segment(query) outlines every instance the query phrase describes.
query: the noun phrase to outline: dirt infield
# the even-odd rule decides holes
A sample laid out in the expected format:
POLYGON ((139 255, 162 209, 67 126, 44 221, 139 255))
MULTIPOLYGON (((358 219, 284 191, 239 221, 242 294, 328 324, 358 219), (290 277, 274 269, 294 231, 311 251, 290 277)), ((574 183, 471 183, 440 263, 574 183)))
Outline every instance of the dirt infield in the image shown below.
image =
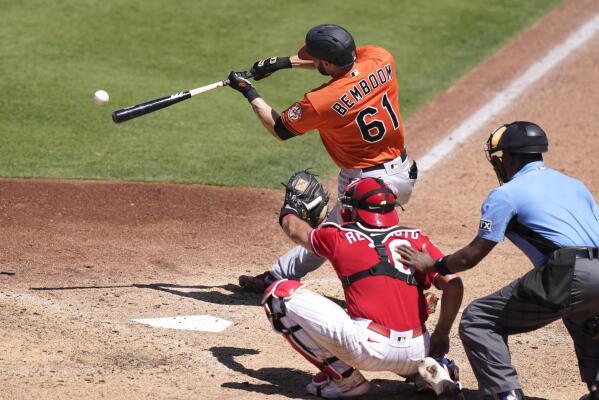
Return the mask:
MULTIPOLYGON (((179 185, 33 180, 0 180, 0 399, 56 398, 211 399, 311 398, 303 390, 315 370, 271 330, 256 296, 240 292, 236 285, 238 274, 263 272, 291 243, 281 234, 277 219, 283 191, 179 185), (233 325, 220 334, 155 328, 136 323, 131 319, 206 314, 233 321, 233 325)), ((599 171, 595 156, 599 150, 599 39, 598 35, 530 88, 515 102, 420 180, 401 220, 404 224, 422 228, 440 248, 450 253, 474 237, 478 224, 480 203, 497 181, 481 150, 489 131, 500 123, 521 119, 537 121, 549 134, 550 151, 545 159, 548 165, 581 179, 599 200, 599 171)), ((599 10, 599 1, 573 0, 563 4, 407 121, 408 151, 416 160, 441 138, 599 10)), ((509 343, 527 395, 537 399, 578 399, 586 390, 579 378, 573 346, 562 324, 557 322, 541 330, 513 337, 509 343)), ((499 245, 479 267, 465 273, 465 304, 504 285, 530 268, 529 262, 508 242, 499 245)), ((424 399, 399 377, 386 373, 365 373, 374 383, 370 399, 424 399)), ((340 299, 343 295, 331 269, 325 265, 305 281, 318 292, 340 299)), ((454 329, 450 356, 459 363, 468 400, 476 398, 476 383, 454 329)))

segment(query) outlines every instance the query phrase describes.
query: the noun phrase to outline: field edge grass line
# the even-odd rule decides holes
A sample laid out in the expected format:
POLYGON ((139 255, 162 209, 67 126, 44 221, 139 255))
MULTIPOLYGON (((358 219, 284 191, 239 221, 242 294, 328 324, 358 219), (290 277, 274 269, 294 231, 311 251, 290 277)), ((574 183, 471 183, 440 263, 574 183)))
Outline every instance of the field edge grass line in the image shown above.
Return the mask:
POLYGON ((563 42, 549 51, 545 57, 531 65, 526 72, 514 80, 503 90, 464 121, 431 149, 418 161, 419 172, 425 172, 430 170, 453 151, 455 147, 464 142, 472 135, 479 132, 483 125, 509 105, 528 88, 570 55, 574 51, 591 39, 599 32, 599 14, 596 14, 563 42))

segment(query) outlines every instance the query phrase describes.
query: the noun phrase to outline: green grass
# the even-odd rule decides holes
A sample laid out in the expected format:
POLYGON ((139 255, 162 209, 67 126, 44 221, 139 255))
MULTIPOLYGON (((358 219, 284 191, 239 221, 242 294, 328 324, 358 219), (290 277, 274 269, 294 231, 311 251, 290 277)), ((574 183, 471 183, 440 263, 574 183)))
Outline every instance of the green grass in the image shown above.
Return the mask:
MULTIPOLYGON (((369 2, 351 0, 333 1, 256 2, 183 0, 173 1, 141 0, 86 0, 20 1, 0 0, 0 91, 0 176, 139 180, 275 187, 295 169, 311 166, 324 176, 335 171, 316 133, 285 142, 276 141, 261 127, 244 98, 229 88, 217 90, 150 115, 117 126, 109 118, 114 109, 224 79, 230 70, 248 69, 255 60, 273 55, 295 54, 308 28, 322 22, 335 22, 348 28, 359 44, 380 44, 396 56, 400 86, 400 106, 404 119, 553 7, 558 0, 440 0, 423 2, 390 0, 369 2), (112 102, 98 108, 90 98, 96 89, 108 90, 112 102)), ((311 71, 282 71, 257 84, 258 90, 275 109, 282 110, 310 89, 322 83, 325 78, 311 71)))

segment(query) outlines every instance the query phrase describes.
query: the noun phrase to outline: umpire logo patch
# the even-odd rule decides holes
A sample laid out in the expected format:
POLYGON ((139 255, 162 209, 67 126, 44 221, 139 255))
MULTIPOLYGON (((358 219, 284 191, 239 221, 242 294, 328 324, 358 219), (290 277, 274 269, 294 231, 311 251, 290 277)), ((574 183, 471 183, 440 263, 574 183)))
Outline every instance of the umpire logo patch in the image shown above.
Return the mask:
POLYGON ((287 116, 289 120, 297 120, 301 118, 303 110, 300 104, 296 102, 289 108, 287 112, 287 116))
POLYGON ((490 232, 492 229, 492 222, 488 220, 485 220, 481 219, 479 225, 479 230, 490 232))

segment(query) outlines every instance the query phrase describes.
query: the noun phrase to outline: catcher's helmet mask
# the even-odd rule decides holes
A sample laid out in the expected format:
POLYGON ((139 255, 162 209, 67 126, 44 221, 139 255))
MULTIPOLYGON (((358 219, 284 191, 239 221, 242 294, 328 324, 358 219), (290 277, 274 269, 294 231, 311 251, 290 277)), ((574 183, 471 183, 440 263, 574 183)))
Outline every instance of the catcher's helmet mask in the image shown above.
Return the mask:
POLYGON ((489 137, 486 143, 485 150, 486 157, 493 167, 500 183, 505 183, 509 181, 503 165, 503 153, 524 154, 540 154, 548 150, 548 142, 546 134, 538 125, 531 122, 523 121, 516 121, 509 124, 503 125, 496 129, 489 137))
POLYGON ((311 28, 306 35, 305 44, 298 52, 298 58, 305 60, 313 60, 317 58, 328 62, 339 67, 348 67, 352 65, 356 58, 356 48, 354 40, 351 34, 344 28, 340 26, 332 24, 322 24, 311 28))
POLYGON ((395 195, 385 184, 380 178, 365 178, 350 183, 346 188, 343 196, 339 199, 341 208, 341 214, 344 222, 353 222, 355 218, 369 225, 377 227, 387 227, 396 225, 400 222, 398 216, 395 211, 395 207, 398 203, 395 195))

